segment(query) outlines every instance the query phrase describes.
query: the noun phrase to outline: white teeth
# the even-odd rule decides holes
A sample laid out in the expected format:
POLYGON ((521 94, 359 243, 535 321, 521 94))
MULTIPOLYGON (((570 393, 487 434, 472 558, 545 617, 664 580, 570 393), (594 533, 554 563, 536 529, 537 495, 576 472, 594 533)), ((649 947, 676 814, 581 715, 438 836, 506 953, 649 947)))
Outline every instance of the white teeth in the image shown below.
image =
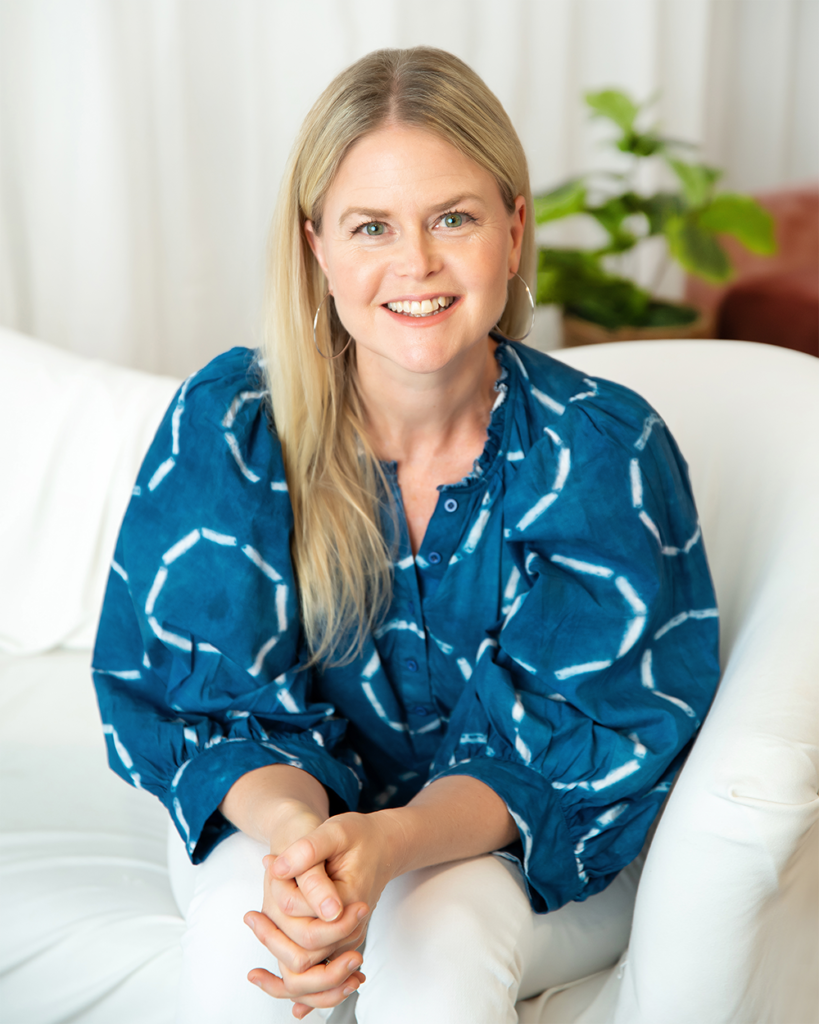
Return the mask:
POLYGON ((433 315, 440 310, 446 309, 454 300, 452 297, 440 296, 435 298, 422 300, 405 300, 386 303, 387 307, 392 311, 413 316, 428 316, 433 315))

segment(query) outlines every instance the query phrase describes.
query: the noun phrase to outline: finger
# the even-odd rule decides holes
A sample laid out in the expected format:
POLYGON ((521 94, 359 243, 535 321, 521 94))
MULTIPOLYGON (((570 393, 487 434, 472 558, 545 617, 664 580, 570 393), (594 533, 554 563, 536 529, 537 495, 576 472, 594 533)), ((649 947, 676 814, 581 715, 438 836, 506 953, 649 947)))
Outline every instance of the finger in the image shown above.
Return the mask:
MULTIPOLYGON (((311 861, 304 870, 300 870, 295 877, 299 889, 309 908, 308 914, 318 917, 325 921, 334 921, 341 915, 344 905, 336 887, 327 874, 324 862, 316 863, 312 854, 303 853, 299 858, 300 862, 311 861)), ((282 870, 285 864, 290 869, 291 862, 283 855, 272 860, 264 859, 269 878, 273 881, 281 881, 293 876, 287 871, 282 870)), ((313 850, 309 845, 306 849, 313 850)))
POLYGON ((278 960, 280 966, 285 965, 291 972, 298 973, 308 970, 327 956, 327 950, 322 948, 309 951, 294 941, 266 915, 258 912, 250 912, 244 916, 245 923, 249 926, 259 940, 278 960))
POLYGON ((310 1002, 294 1001, 293 1016, 301 1020, 316 1007, 323 1008, 335 1006, 357 990, 361 983, 366 980, 365 976, 358 971, 340 988, 311 997, 303 997, 310 1002))
POLYGON ((339 946, 350 940, 355 933, 363 930, 361 924, 366 915, 366 905, 351 905, 337 922, 328 925, 313 918, 285 919, 283 927, 266 914, 254 911, 248 912, 243 919, 262 944, 293 972, 301 973, 327 957, 339 946))
POLYGON ((340 917, 343 911, 343 903, 336 887, 327 875, 324 863, 311 868, 296 877, 298 887, 314 914, 326 922, 331 922, 340 917))
MULTIPOLYGON (((327 1007, 336 1005, 358 988, 366 978, 360 971, 348 969, 346 958, 342 958, 340 970, 333 961, 329 966, 320 965, 301 975, 292 975, 284 969, 281 978, 263 968, 255 968, 247 974, 248 980, 274 998, 282 999, 288 998, 313 1007, 327 1007)), ((360 956, 356 963, 360 966, 360 956)))
POLYGON ((296 877, 316 865, 322 864, 340 851, 342 836, 341 830, 333 824, 332 819, 298 840, 285 849, 274 861, 273 874, 277 877, 296 877))
MULTIPOLYGON (((268 913, 272 902, 282 914, 288 917, 310 917, 315 915, 294 879, 277 879, 267 870, 265 882, 265 899, 262 910, 268 913)), ((274 858, 268 855, 265 860, 268 869, 274 858)))
POLYGON ((362 955, 354 951, 343 954, 328 962, 324 962, 302 973, 293 973, 283 964, 279 964, 282 981, 291 998, 296 998, 305 1002, 311 1002, 313 998, 337 989, 341 990, 347 985, 348 981, 360 968, 362 961, 362 955))

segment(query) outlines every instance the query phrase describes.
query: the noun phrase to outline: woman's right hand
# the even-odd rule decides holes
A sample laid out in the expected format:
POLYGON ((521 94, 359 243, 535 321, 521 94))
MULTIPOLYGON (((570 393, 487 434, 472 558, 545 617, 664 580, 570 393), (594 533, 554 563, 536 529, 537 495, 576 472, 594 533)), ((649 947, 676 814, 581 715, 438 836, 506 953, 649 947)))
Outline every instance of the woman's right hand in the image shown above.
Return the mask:
POLYGON ((258 938, 277 958, 280 977, 259 967, 248 974, 248 979, 274 998, 289 998, 294 1003, 293 1014, 299 1020, 316 1007, 324 1008, 336 1006, 356 990, 366 977, 360 971, 363 956, 354 950, 363 940, 367 908, 359 903, 357 912, 354 907, 347 908, 335 922, 327 923, 311 917, 296 917, 287 919, 293 933, 300 935, 302 944, 295 941, 274 922, 271 914, 278 916, 278 906, 262 913, 250 912, 244 918, 258 938))
MULTIPOLYGON (((360 954, 351 953, 363 940, 369 908, 360 901, 350 900, 346 910, 336 885, 328 878, 323 861, 311 864, 295 878, 282 879, 265 870, 262 912, 252 911, 244 917, 259 939, 278 958, 281 979, 262 969, 252 971, 248 977, 273 996, 294 999, 294 1015, 300 1019, 312 1006, 333 1006, 346 997, 345 989, 358 986, 364 977, 356 971, 361 962, 360 954), (302 997, 311 1004, 298 1002, 302 997)), ((233 784, 219 807, 225 817, 246 834, 269 846, 273 857, 264 859, 269 863, 292 844, 317 829, 329 817, 329 797, 319 781, 301 769, 282 764, 266 766, 244 774, 233 784)))
POLYGON ((265 858, 264 898, 261 913, 250 911, 244 918, 259 940, 277 957, 281 978, 259 968, 247 975, 251 981, 275 998, 290 998, 295 1002, 294 1015, 301 1019, 313 1006, 328 1007, 336 1005, 357 988, 365 977, 358 971, 362 958, 355 950, 363 941, 369 911, 367 905, 360 901, 343 907, 337 888, 327 874, 323 863, 314 865, 294 879, 279 879, 268 869, 278 853, 297 840, 315 830, 323 820, 303 805, 294 803, 281 808, 271 846, 271 856, 265 858))

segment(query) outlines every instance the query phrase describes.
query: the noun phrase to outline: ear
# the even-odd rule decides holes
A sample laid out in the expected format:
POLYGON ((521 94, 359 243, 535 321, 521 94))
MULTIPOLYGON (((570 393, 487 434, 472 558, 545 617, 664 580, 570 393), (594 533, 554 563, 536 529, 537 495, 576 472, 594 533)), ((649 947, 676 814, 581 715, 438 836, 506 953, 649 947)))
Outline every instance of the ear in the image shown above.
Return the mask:
POLYGON ((304 226, 304 232, 311 249, 317 260, 327 280, 330 293, 332 293, 332 288, 330 285, 330 278, 321 237, 316 230, 312 221, 306 220, 304 226))
POLYGON ((525 198, 519 195, 515 201, 515 209, 511 216, 510 231, 509 266, 509 278, 513 277, 519 269, 526 217, 526 205, 525 198))

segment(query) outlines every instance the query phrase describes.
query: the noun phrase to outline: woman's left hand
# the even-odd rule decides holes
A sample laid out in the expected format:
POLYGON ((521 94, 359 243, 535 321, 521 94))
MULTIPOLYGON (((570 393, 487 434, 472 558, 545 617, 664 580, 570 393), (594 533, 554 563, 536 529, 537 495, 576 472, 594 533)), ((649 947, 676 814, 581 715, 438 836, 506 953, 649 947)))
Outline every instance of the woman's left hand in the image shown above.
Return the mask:
MULTIPOLYGON (((396 816, 388 811, 365 814, 351 812, 332 817, 306 836, 293 843, 277 857, 265 860, 271 880, 297 880, 316 865, 323 865, 346 907, 362 902, 367 905, 368 913, 351 935, 336 943, 326 956, 354 948, 363 942, 369 917, 386 885, 399 871, 401 832, 396 816)), ((342 985, 336 975, 337 959, 326 967, 312 967, 301 976, 284 969, 280 959, 281 981, 262 969, 253 972, 252 980, 272 995, 290 997, 295 1003, 294 1016, 303 1017, 312 1006, 332 1005, 344 998, 342 985), (323 979, 318 977, 320 971, 327 971, 325 987, 318 989, 323 979), (299 997, 309 991, 311 997, 302 1002, 299 997)), ((265 915, 255 913, 246 917, 254 919, 254 932, 278 959, 284 945, 293 946, 293 935, 300 933, 305 919, 292 917, 292 928, 288 929, 287 909, 280 906, 276 925, 265 915)), ((310 894, 304 894, 306 901, 310 902, 310 894)), ((348 956, 338 957, 346 963, 348 956)), ((353 982, 357 988, 358 975, 353 982)))
POLYGON ((389 810, 366 814, 351 812, 331 817, 313 831, 290 845, 270 865, 271 876, 282 880, 297 878, 316 865, 324 864, 328 876, 333 882, 346 907, 352 903, 365 902, 372 913, 385 886, 397 873, 401 838, 397 815, 389 810))

